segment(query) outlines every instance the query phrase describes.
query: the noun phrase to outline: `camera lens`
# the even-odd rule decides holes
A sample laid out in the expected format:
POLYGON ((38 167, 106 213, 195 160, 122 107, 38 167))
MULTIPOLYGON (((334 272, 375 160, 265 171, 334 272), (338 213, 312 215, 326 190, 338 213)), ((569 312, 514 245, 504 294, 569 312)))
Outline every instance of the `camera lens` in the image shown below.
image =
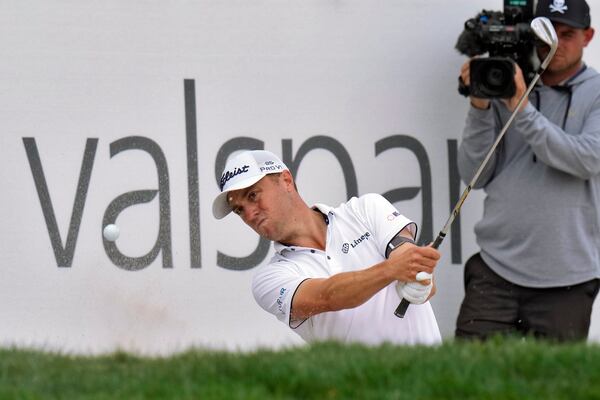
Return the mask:
POLYGON ((509 98, 513 96, 515 92, 514 79, 514 65, 511 59, 495 57, 493 58, 482 58, 472 60, 470 65, 471 79, 471 93, 474 97, 487 98, 509 98))
POLYGON ((491 65, 489 69, 485 73, 485 85, 492 89, 498 89, 504 87, 511 78, 513 77, 507 73, 506 69, 497 67, 496 65, 491 65))

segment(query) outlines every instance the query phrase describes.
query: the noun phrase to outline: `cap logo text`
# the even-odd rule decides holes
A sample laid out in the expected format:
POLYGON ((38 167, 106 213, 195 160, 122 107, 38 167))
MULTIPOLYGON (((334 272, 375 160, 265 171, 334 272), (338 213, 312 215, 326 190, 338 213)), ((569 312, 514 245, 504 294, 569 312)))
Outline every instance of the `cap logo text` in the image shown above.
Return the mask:
POLYGON ((228 181, 234 177, 243 173, 248 172, 249 168, 248 164, 243 166, 243 167, 239 168, 237 167, 232 170, 234 171, 227 171, 221 176, 220 183, 220 188, 222 192, 225 185, 228 181))
POLYGON ((269 166, 261 166, 260 169, 261 172, 266 172, 268 173, 274 171, 278 171, 283 170, 283 167, 280 165, 271 165, 269 166))

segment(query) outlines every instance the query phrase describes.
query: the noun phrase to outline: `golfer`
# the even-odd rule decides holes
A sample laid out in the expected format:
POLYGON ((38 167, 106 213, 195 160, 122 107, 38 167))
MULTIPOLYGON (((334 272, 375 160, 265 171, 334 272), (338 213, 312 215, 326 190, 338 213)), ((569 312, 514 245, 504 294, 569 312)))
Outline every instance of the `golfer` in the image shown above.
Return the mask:
POLYGON ((355 197, 335 208, 320 204, 309 207, 299 195, 292 176, 285 164, 271 152, 259 150, 240 153, 228 160, 220 182, 221 192, 213 201, 213 215, 220 220, 232 211, 261 236, 274 242, 275 253, 271 261, 256 270, 252 284, 253 295, 259 305, 289 327, 307 342, 333 340, 374 345, 386 342, 397 344, 434 344, 442 342, 439 330, 429 299, 435 292, 433 278, 417 281, 417 274, 421 271, 432 275, 440 256, 439 251, 430 247, 421 247, 414 244, 417 229, 416 224, 402 215, 383 196, 372 194, 355 197), (403 296, 413 304, 403 319, 397 318, 393 312, 403 296))

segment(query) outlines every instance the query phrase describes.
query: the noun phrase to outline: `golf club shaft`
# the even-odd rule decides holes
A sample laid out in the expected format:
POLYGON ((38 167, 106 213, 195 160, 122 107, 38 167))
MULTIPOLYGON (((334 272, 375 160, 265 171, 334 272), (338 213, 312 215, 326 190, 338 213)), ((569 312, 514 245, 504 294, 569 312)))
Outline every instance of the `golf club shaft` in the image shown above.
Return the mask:
MULTIPOLYGON (((458 214, 465 200, 492 156, 498 145, 519 111, 523 103, 533 89, 544 70, 540 69, 535 75, 524 94, 521 97, 516 107, 498 135, 495 141, 473 177, 463 192, 459 200, 452 211, 444 226, 434 241, 431 246, 436 249, 440 246, 446 235, 452 223, 458 214)), ((401 302, 394 313, 398 318, 403 318, 410 303, 409 301, 403 298, 401 302)))

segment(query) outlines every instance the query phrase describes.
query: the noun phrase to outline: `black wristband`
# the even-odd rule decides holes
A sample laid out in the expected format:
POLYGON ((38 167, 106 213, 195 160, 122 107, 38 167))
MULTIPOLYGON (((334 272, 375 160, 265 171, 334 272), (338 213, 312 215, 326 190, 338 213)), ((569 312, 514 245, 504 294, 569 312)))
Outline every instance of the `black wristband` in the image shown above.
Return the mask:
POLYGON ((415 244, 415 241, 410 238, 397 234, 388 244, 386 248, 386 251, 385 255, 386 259, 389 258, 389 254, 394 250, 396 249, 405 243, 410 243, 415 244))

